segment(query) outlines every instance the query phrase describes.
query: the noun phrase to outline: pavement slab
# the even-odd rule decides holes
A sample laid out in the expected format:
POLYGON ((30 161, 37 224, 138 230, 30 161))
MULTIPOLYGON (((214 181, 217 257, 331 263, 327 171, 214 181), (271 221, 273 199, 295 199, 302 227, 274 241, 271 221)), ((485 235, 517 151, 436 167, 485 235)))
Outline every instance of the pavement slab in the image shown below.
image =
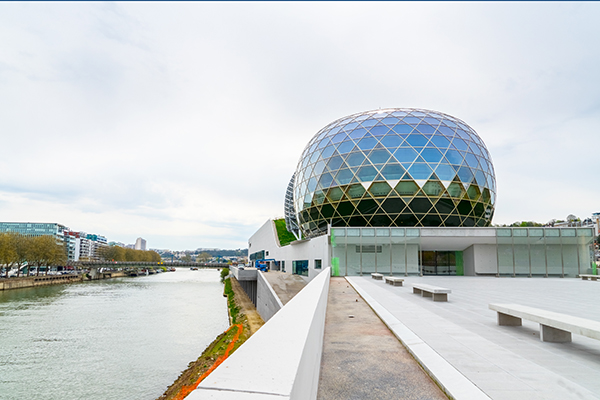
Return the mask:
POLYGON ((318 395, 318 400, 385 399, 430 400, 447 399, 446 395, 442 392, 367 304, 348 283, 345 278, 332 277, 330 283, 318 395))
POLYGON ((600 308, 589 306, 596 303, 600 290, 598 283, 571 278, 506 278, 484 277, 432 277, 405 277, 405 287, 393 287, 366 277, 352 277, 348 279, 371 301, 371 307, 379 307, 402 324, 493 400, 512 399, 600 399, 600 354, 600 341, 574 334, 572 343, 552 343, 539 341, 539 324, 523 320, 523 326, 497 326, 496 312, 488 309, 488 303, 516 303, 593 320, 600 321, 600 308), (412 293, 412 283, 427 283, 452 289, 448 302, 435 302, 412 293))
POLYGON ((263 274, 281 301, 283 305, 287 304, 290 300, 306 286, 308 282, 308 280, 301 276, 277 271, 271 271, 263 273, 263 274))

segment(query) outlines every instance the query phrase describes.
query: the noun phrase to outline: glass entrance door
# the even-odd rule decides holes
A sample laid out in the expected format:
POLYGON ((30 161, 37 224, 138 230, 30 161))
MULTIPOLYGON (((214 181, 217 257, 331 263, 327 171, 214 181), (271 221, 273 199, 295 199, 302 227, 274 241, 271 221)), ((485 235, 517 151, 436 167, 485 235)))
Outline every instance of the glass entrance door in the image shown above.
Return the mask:
POLYGON ((457 270, 456 265, 456 252, 452 251, 421 251, 422 269, 423 275, 456 275, 457 270))

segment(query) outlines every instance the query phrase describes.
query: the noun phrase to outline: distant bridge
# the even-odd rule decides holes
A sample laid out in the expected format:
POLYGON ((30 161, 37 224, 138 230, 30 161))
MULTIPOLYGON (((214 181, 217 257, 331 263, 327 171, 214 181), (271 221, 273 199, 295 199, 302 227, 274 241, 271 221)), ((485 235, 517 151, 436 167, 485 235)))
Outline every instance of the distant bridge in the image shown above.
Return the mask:
POLYGON ((208 268, 225 268, 229 267, 229 264, 223 263, 208 263, 186 262, 149 262, 127 261, 121 261, 117 262, 113 261, 79 261, 74 263, 74 265, 83 268, 123 268, 128 269, 149 268, 153 268, 155 269, 163 267, 185 267, 208 268))

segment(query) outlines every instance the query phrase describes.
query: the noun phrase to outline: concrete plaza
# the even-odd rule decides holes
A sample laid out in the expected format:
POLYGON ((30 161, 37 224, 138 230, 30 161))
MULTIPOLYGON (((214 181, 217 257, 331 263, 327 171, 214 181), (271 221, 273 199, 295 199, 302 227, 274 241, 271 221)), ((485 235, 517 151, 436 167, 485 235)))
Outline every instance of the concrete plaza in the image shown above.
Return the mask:
POLYGON ((457 391, 478 389, 493 400, 580 399, 600 399, 600 341, 573 334, 571 343, 552 343, 539 341, 539 324, 523 320, 523 326, 498 326, 496 312, 488 309, 488 303, 515 303, 593 320, 600 321, 600 283, 572 278, 515 278, 436 276, 418 277, 405 277, 404 287, 395 287, 365 276, 346 278, 383 320, 403 341, 414 342, 416 338, 433 356, 422 363, 424 368, 433 371, 453 371, 438 378, 442 386, 453 387, 457 391), (425 283, 452 289, 448 302, 436 302, 412 293, 413 283, 425 283))

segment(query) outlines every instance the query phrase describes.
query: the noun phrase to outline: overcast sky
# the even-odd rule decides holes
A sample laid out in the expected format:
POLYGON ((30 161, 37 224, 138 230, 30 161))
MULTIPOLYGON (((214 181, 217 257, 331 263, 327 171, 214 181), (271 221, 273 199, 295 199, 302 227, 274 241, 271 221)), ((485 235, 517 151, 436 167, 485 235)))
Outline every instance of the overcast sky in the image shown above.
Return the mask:
POLYGON ((572 214, 584 218, 600 210, 599 149, 600 129, 600 3, 473 3, 318 2, 302 3, 99 3, 1 2, 0 7, 0 221, 58 222, 72 229, 105 235, 111 241, 133 243, 138 236, 146 238, 151 248, 190 249, 201 247, 245 248, 249 237, 269 218, 283 216, 284 194, 305 144, 325 125, 348 114, 379 108, 412 107, 441 111, 463 120, 479 133, 490 151, 495 167, 498 191, 494 224, 526 220, 545 222, 572 214))

